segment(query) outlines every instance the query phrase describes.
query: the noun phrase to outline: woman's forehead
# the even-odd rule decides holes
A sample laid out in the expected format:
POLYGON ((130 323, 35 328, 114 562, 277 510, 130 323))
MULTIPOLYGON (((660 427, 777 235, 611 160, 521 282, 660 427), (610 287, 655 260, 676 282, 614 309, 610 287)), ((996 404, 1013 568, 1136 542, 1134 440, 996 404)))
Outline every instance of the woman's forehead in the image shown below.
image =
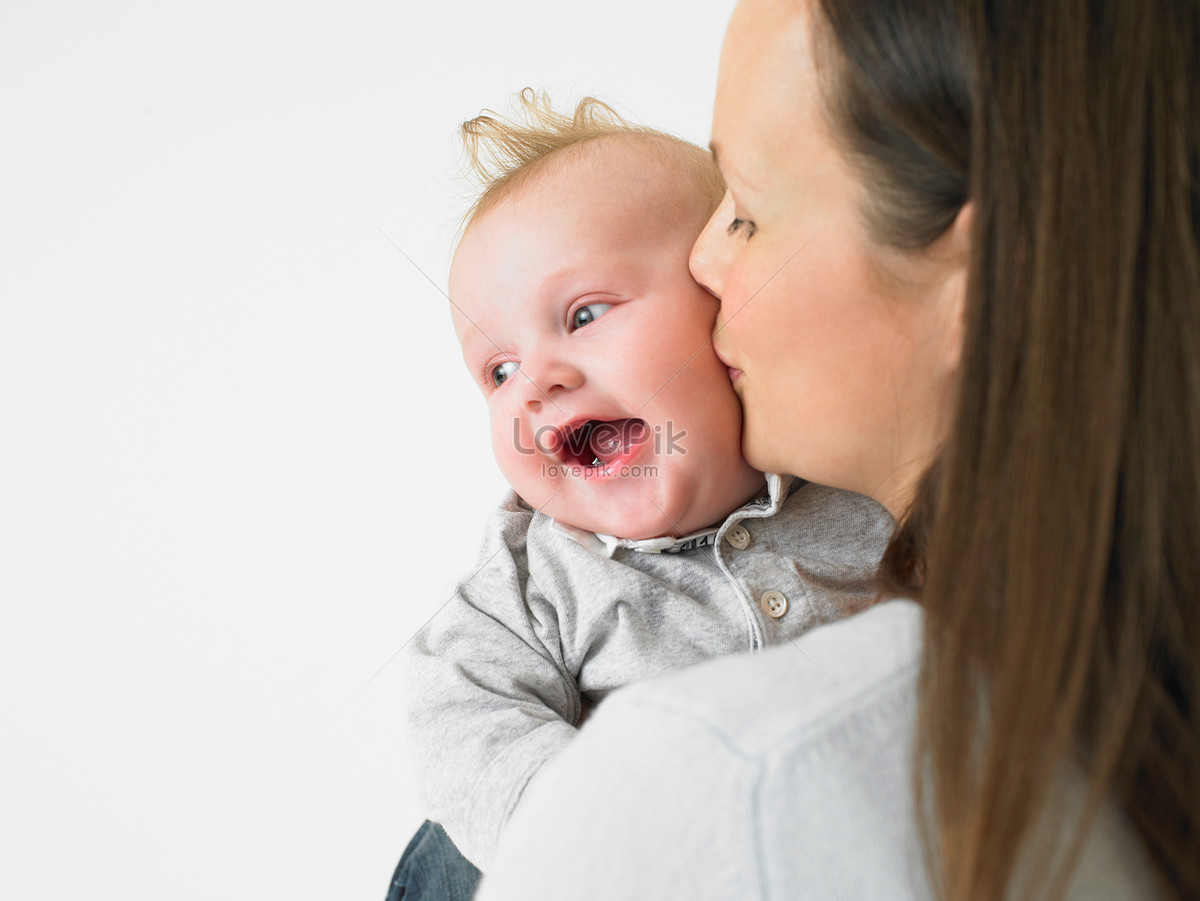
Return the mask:
POLYGON ((809 37, 809 3, 805 0, 741 0, 731 20, 722 51, 713 121, 712 144, 725 176, 734 188, 752 189, 758 178, 773 175, 774 164, 768 161, 814 133, 824 133, 825 128, 809 37))

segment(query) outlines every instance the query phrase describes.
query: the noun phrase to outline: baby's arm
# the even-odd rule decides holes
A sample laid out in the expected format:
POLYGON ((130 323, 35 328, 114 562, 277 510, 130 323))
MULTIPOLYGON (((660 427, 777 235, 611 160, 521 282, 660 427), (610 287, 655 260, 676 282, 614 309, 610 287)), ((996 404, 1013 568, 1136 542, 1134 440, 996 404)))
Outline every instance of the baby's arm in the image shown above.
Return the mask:
POLYGON ((485 544, 482 569, 462 582, 452 600, 411 643, 406 653, 410 690, 408 726, 417 773, 430 818, 441 823, 464 855, 481 868, 485 867, 501 831, 532 775, 574 736, 581 709, 577 682, 563 665, 558 634, 558 615, 553 605, 541 595, 528 571, 520 509, 505 509, 485 544))

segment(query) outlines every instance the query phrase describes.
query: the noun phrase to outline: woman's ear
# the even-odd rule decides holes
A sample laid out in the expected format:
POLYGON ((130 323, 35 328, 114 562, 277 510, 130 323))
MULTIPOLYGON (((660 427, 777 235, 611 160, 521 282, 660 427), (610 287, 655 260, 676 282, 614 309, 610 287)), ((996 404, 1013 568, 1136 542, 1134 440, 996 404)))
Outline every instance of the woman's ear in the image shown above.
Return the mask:
POLYGON ((939 301, 944 307, 942 319, 945 325, 944 361, 947 371, 956 372, 960 364, 964 337, 966 296, 975 226, 975 208, 973 202, 967 202, 960 209, 949 229, 938 239, 939 249, 938 258, 943 261, 946 268, 939 301))

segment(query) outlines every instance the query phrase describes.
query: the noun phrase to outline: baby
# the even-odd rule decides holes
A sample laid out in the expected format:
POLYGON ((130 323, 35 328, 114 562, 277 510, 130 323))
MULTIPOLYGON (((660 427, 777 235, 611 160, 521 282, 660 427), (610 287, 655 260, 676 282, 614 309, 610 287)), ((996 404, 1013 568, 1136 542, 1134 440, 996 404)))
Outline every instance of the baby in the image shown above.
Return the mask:
POLYGON ((512 491, 491 520, 477 571, 461 582, 454 597, 405 651, 412 694, 408 722, 425 802, 464 855, 482 868, 528 780, 575 735, 582 710, 622 685, 711 657, 786 643, 816 625, 845 617, 873 600, 872 576, 894 524, 885 510, 861 496, 754 471, 740 456, 741 407, 710 342, 719 303, 691 279, 687 261, 694 241, 724 190, 709 153, 676 138, 626 124, 600 102, 585 99, 571 117, 554 113, 544 100, 526 91, 523 123, 481 117, 464 125, 469 153, 487 182, 454 255, 449 284, 453 321, 468 366, 489 405, 493 450, 512 491))

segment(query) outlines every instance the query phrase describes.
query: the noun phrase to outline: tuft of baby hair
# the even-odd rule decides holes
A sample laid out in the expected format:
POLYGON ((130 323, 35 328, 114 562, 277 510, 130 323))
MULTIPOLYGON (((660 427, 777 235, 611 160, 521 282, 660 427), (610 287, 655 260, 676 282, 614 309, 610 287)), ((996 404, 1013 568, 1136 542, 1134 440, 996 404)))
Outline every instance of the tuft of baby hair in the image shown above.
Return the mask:
POLYGON ((606 103, 590 96, 581 98, 570 113, 556 110, 547 93, 526 87, 514 99, 515 113, 507 117, 489 109, 463 123, 460 130, 465 166, 477 182, 479 194, 462 220, 461 232, 496 203, 530 180, 551 160, 567 149, 603 138, 625 136, 641 139, 651 148, 669 156, 689 170, 698 191, 710 201, 714 210, 719 203, 726 187, 708 151, 669 133, 630 122, 606 103))

